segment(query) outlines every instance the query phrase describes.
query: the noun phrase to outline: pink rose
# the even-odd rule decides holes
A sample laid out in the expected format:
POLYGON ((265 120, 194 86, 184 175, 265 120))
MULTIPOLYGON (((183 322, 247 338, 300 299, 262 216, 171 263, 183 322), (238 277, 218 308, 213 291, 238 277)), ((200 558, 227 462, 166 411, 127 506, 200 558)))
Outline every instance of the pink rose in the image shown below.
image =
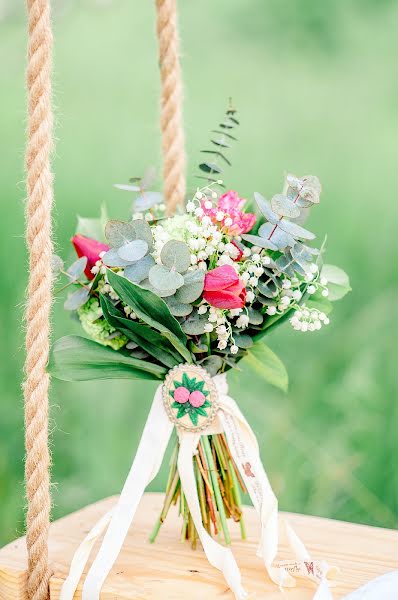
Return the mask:
POLYGON ((235 236, 246 233, 252 229, 256 221, 256 216, 252 213, 244 213, 242 210, 246 200, 240 197, 236 191, 231 190, 219 197, 217 205, 207 209, 205 206, 205 201, 203 201, 201 206, 205 214, 211 218, 213 223, 218 225, 229 235, 235 236), (221 211, 225 214, 221 221, 217 220, 216 215, 221 211))
POLYGON ((83 256, 87 257, 87 265, 85 271, 86 276, 90 280, 94 279, 94 274, 90 271, 99 259, 101 252, 109 250, 109 246, 104 243, 98 241, 80 234, 76 234, 71 240, 72 243, 79 258, 83 256))
POLYGON ((203 297, 209 304, 217 308, 226 309, 230 309, 243 308, 246 298, 246 291, 244 282, 239 277, 233 267, 229 265, 224 265, 207 272, 205 276, 204 289, 203 297))

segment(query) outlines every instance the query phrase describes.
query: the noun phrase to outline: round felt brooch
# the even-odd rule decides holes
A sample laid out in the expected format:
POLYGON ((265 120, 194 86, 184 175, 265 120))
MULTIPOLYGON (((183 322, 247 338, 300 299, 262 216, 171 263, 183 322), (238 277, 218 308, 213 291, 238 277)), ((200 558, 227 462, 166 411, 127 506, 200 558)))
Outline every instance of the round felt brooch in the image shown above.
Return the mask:
POLYGON ((216 388, 212 379, 206 370, 199 366, 188 364, 183 364, 173 368, 168 374, 163 385, 163 400, 166 411, 170 419, 176 426, 189 431, 193 431, 204 430, 214 420, 218 407, 218 396, 216 388))

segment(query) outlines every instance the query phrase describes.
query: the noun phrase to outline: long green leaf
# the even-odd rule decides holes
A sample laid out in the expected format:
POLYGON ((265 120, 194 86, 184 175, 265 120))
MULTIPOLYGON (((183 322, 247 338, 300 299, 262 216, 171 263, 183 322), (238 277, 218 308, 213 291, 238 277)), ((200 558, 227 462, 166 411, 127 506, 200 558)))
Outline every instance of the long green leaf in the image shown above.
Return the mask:
POLYGON ((260 341, 247 351, 246 355, 241 362, 241 366, 251 368, 256 375, 260 376, 269 383, 285 391, 288 389, 288 375, 285 366, 279 358, 267 345, 260 341))
POLYGON ((187 338, 182 330, 178 321, 174 318, 165 302, 155 294, 149 290, 144 289, 110 270, 107 271, 109 283, 124 303, 130 306, 141 320, 157 330, 170 341, 187 362, 192 363, 192 356, 186 346, 187 342, 187 338))
POLYGON ((125 317, 119 311, 106 296, 100 294, 100 301, 103 312, 105 318, 111 326, 125 334, 130 339, 136 343, 143 349, 166 366, 172 368, 183 361, 182 357, 175 351, 173 346, 160 334, 146 325, 140 324, 125 317))
POLYGON ((143 360, 135 359, 120 351, 116 351, 83 337, 77 336, 66 336, 56 341, 52 349, 49 367, 49 371, 54 377, 67 381, 81 381, 97 379, 125 378, 130 379, 143 379, 156 380, 163 379, 167 373, 167 369, 143 360))

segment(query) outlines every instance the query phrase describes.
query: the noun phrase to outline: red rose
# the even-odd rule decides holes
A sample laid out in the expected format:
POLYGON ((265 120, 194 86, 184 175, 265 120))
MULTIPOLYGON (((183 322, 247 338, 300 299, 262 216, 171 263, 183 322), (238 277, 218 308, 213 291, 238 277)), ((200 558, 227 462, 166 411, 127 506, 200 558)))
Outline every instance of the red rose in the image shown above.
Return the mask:
POLYGON ((204 289, 203 297, 209 304, 217 308, 226 309, 230 309, 243 308, 246 298, 246 291, 244 282, 239 277, 233 267, 229 265, 224 265, 207 272, 205 276, 204 289))
POLYGON ((85 271, 86 276, 90 280, 94 279, 94 274, 90 271, 99 259, 101 252, 109 250, 109 246, 104 243, 98 241, 80 234, 76 234, 71 240, 72 243, 79 258, 83 256, 87 257, 87 265, 85 271))

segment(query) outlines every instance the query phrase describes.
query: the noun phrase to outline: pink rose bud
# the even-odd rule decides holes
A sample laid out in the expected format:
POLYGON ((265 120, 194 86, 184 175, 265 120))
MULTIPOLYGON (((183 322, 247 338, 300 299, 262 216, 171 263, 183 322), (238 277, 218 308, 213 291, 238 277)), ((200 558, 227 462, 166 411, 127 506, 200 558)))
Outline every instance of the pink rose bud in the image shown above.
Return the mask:
POLYGON ((196 408, 200 407, 204 404, 205 400, 205 396, 204 395, 201 391, 197 390, 192 392, 189 396, 189 401, 192 406, 196 408))
POLYGON ((179 403, 183 404, 187 402, 190 396, 190 394, 189 390, 185 387, 183 386, 179 386, 174 392, 174 400, 179 403))
POLYGON ((91 270, 98 260, 101 252, 109 250, 109 246, 104 243, 98 241, 80 234, 76 234, 71 240, 72 243, 79 258, 85 256, 87 259, 87 265, 85 271, 86 276, 90 281, 95 277, 91 271, 91 270))
POLYGON ((240 278, 232 266, 228 265, 223 265, 207 272, 205 276, 203 298, 211 305, 217 308, 226 309, 230 309, 243 308, 246 300, 246 291, 244 282, 240 278))

